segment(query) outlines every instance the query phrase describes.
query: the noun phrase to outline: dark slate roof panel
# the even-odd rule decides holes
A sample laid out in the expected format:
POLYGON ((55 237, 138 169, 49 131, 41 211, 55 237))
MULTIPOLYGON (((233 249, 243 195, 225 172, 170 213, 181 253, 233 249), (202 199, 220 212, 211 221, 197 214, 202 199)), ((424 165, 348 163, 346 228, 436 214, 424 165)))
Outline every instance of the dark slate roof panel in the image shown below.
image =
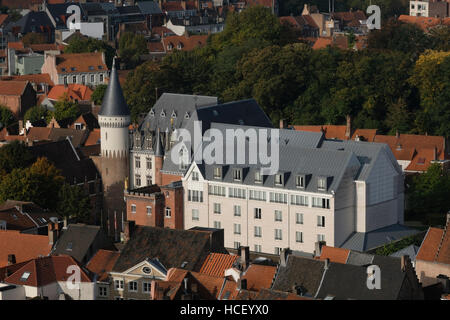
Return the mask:
POLYGON ((294 286, 300 286, 306 291, 306 295, 311 296, 315 296, 319 288, 324 271, 324 261, 291 255, 289 255, 288 260, 285 267, 280 266, 275 279, 272 289, 287 292, 292 292, 294 286))
POLYGON ((189 270, 193 270, 200 267, 206 257, 209 253, 209 233, 184 230, 177 230, 165 228, 136 226, 131 238, 126 244, 122 251, 120 256, 112 271, 123 272, 145 260, 150 259, 158 258, 162 265, 167 269, 175 267, 180 268, 184 261, 188 262, 184 269, 189 270))

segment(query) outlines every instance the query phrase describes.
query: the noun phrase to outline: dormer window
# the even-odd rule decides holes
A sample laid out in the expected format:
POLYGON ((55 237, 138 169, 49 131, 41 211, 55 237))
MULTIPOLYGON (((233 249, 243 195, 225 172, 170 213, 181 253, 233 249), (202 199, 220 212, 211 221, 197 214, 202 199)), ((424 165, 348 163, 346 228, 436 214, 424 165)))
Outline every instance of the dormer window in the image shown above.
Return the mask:
POLYGON ((255 172, 255 183, 262 183, 262 177, 261 172, 262 171, 258 170, 256 171, 255 172))
POLYGON ((171 117, 175 119, 177 116, 175 111, 173 111, 171 115, 171 117))
POLYGON ((165 117, 166 116, 164 110, 162 110, 160 114, 161 117, 165 117))
POLYGON ((276 174, 275 177, 275 185, 281 186, 284 185, 284 175, 282 174, 276 174))
POLYGON ((299 188, 305 188, 305 176, 303 175, 297 175, 295 180, 296 182, 296 187, 299 188))
POLYGON ((189 119, 190 117, 189 113, 187 111, 184 117, 185 119, 189 119))
POLYGON ((90 70, 94 70, 94 67, 93 66, 89 66, 88 69, 90 70))
POLYGON ((319 177, 318 180, 318 190, 326 190, 327 188, 327 181, 326 177, 319 177))
POLYGON ((183 44, 181 42, 179 43, 178 43, 177 47, 180 51, 183 47, 183 44))
POLYGON ((242 181, 242 169, 238 168, 239 169, 233 169, 233 179, 236 181, 242 181))
POLYGON ((222 179, 222 168, 220 167, 215 167, 214 170, 214 174, 213 172, 214 179, 222 179))
POLYGON ((154 117, 154 111, 155 110, 151 109, 149 115, 152 117, 154 117))

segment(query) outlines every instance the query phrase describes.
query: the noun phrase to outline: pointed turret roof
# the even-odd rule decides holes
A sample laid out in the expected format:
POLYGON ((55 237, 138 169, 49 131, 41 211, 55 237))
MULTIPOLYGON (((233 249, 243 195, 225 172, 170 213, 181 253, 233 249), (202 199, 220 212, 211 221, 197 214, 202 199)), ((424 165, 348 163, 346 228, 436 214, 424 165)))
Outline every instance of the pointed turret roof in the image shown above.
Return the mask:
POLYGON ((108 86, 104 95, 101 109, 98 115, 105 116, 125 116, 130 115, 130 112, 124 97, 119 81, 115 64, 115 58, 114 58, 108 86))

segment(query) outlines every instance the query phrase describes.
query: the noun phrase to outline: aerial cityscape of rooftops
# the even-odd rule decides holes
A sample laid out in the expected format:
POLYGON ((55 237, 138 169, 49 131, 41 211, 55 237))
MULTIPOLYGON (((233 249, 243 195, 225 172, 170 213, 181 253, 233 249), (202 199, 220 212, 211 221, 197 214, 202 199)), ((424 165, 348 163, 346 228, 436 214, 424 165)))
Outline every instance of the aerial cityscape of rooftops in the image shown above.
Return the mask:
MULTIPOLYGON (((261 300, 450 300, 450 0, 167 0, 151 1, 115 0, 0 0, 0 300, 237 300, 247 304, 261 300)), ((180 314, 197 314, 186 305, 180 314)))

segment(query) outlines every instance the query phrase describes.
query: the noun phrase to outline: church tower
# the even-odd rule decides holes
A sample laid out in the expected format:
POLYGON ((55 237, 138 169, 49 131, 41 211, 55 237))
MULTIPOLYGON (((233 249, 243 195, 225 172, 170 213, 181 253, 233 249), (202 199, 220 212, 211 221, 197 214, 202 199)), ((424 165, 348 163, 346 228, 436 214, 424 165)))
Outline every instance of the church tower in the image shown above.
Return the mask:
POLYGON ((118 78, 117 72, 114 59, 108 86, 106 90, 98 117, 100 127, 101 139, 101 172, 102 176, 104 197, 103 214, 104 219, 103 224, 107 224, 108 234, 118 240, 122 228, 123 222, 126 218, 126 208, 124 200, 124 186, 125 182, 128 178, 129 154, 129 136, 130 112, 125 100, 118 78))

